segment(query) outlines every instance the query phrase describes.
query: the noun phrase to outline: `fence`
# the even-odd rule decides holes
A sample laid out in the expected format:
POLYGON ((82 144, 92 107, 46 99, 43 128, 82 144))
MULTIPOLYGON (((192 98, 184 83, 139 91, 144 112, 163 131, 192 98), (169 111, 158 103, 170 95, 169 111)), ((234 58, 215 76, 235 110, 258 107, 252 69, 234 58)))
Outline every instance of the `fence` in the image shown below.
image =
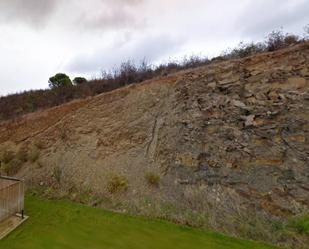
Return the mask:
POLYGON ((24 182, 20 180, 13 178, 4 177, 0 176, 0 222, 18 213, 23 213, 24 207, 24 182))

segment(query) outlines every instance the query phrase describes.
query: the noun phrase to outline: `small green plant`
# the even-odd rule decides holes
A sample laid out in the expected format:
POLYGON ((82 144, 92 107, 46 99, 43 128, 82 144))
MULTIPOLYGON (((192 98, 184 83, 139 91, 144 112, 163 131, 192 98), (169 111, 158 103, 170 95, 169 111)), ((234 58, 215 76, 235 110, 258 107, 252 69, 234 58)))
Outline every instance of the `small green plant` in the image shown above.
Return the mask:
POLYGON ((37 161, 39 159, 40 153, 39 149, 35 146, 33 146, 28 154, 28 159, 33 163, 37 161))
POLYGON ((109 179, 108 180, 107 185, 107 189, 109 193, 113 194, 118 192, 125 191, 128 189, 128 181, 126 177, 125 176, 117 175, 113 175, 109 177, 111 178, 109 179))
POLYGON ((283 221, 275 220, 269 220, 270 228, 271 226, 271 230, 274 234, 274 232, 278 232, 278 231, 280 232, 284 230, 285 229, 285 225, 284 225, 283 221))
POLYGON ((160 176, 155 173, 151 172, 147 172, 145 175, 145 178, 148 184, 154 186, 158 187, 159 185, 160 180, 160 176))
POLYGON ((208 218, 209 220, 208 214, 195 212, 189 209, 187 209, 180 214, 180 218, 179 218, 181 221, 182 219, 184 224, 196 227, 203 228, 207 228, 208 226, 208 218))
POLYGON ((60 183, 62 174, 62 169, 58 166, 57 166, 53 168, 53 174, 52 174, 55 179, 57 182, 58 183, 60 183))
POLYGON ((300 234, 309 235, 309 214, 306 214, 306 215, 294 218, 289 222, 289 227, 290 227, 294 229, 300 234))
POLYGON ((52 198, 53 197, 55 193, 53 192, 55 192, 53 188, 52 187, 48 187, 50 188, 45 189, 43 193, 43 196, 47 198, 52 198))

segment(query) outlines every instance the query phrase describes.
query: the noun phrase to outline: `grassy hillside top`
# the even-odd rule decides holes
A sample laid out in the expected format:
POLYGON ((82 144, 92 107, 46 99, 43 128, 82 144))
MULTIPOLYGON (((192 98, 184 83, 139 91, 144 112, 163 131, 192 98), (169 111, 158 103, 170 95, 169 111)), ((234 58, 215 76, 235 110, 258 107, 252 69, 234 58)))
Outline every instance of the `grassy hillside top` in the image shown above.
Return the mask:
POLYGON ((131 217, 75 204, 65 201, 48 201, 40 199, 36 197, 28 196, 26 199, 26 209, 30 219, 6 238, 0 242, 0 249, 58 249, 62 248, 69 249, 85 249, 85 248, 98 249, 171 249, 175 248, 180 249, 231 249, 252 248, 250 249, 275 248, 264 244, 246 241, 228 237, 217 233, 207 232, 180 226, 161 221, 151 221, 141 218, 131 217))

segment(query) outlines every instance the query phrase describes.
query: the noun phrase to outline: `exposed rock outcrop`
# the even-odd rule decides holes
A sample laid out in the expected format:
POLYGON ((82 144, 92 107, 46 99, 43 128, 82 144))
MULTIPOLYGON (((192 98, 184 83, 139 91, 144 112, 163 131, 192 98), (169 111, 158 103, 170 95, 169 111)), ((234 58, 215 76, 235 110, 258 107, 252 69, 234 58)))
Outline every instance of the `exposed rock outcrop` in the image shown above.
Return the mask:
POLYGON ((191 223, 198 217, 208 217, 207 222, 213 227, 230 233, 239 234, 240 224, 251 219, 280 219, 308 211, 309 197, 309 44, 305 43, 288 49, 238 60, 222 62, 131 86, 61 107, 27 116, 19 121, 0 124, 0 142, 3 149, 8 142, 26 146, 40 142, 40 157, 36 163, 27 162, 17 174, 27 180, 30 186, 53 187, 55 192, 76 197, 77 193, 84 191, 93 196, 110 198, 113 204, 117 203, 120 209, 136 213, 151 214, 191 223), (128 181, 127 191, 111 195, 106 188, 111 174, 124 175, 128 181), (159 188, 150 185, 144 177, 148 171, 160 176, 159 188), (55 168, 59 175, 55 177, 55 168))

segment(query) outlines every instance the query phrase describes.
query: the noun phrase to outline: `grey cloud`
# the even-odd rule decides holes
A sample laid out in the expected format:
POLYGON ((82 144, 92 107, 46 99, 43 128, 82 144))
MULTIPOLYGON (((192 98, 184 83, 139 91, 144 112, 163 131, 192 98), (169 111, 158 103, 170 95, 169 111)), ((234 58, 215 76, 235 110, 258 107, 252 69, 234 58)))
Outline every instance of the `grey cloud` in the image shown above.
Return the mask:
POLYGON ((37 27, 42 26, 48 19, 50 15, 54 11, 56 7, 61 1, 61 0, 29 0, 2 0, 0 3, 0 23, 13 22, 17 21, 26 24, 37 27))
POLYGON ((60 71, 90 75, 97 72, 101 69, 109 69, 127 59, 133 59, 137 62, 145 57, 152 62, 164 60, 171 56, 176 58, 184 54, 199 52, 213 56, 219 54, 220 50, 237 43, 241 40, 260 40, 270 31, 283 26, 288 32, 303 32, 302 27, 309 23, 308 17, 309 0, 238 0, 234 1, 220 0, 216 1, 194 0, 87 0, 0 0, 0 28, 3 35, 0 40, 0 50, 2 57, 12 59, 10 63, 4 59, 0 65, 0 76, 8 83, 0 83, 0 92, 10 92, 19 89, 46 87, 46 79, 56 72, 60 71), (16 67, 25 70, 16 74, 16 67), (22 87, 20 82, 30 82, 22 87), (38 26, 45 30, 37 30, 38 26), (30 26, 36 30, 29 30, 30 26))
POLYGON ((236 32, 238 31, 241 35, 251 39, 255 39, 264 36, 272 30, 278 29, 282 27, 286 30, 294 30, 309 22, 308 9, 309 11, 309 1, 305 0, 286 1, 278 0, 262 0, 253 2, 244 9, 243 13, 240 13, 239 17, 236 23, 235 28, 236 32))
POLYGON ((87 29, 97 29, 101 30, 112 29, 117 29, 128 28, 132 29, 138 26, 143 26, 143 20, 137 19, 137 10, 138 6, 142 4, 145 0, 125 0, 127 1, 119 0, 110 1, 104 0, 100 0, 97 4, 96 9, 90 13, 91 12, 85 11, 81 12, 76 19, 76 24, 87 29))
POLYGON ((114 1, 102 0, 81 1, 77 0, 0 0, 0 23, 7 23, 18 22, 35 27, 41 27, 50 22, 56 23, 56 25, 72 28, 80 27, 86 29, 100 29, 104 30, 112 28, 122 28, 136 26, 137 22, 136 16, 136 8, 144 2, 144 0, 112 0, 114 1))
POLYGON ((92 73, 97 72, 101 69, 105 69, 109 70, 118 65, 122 62, 128 60, 132 60, 135 62, 139 62, 145 59, 150 62, 154 62, 163 58, 177 51, 181 47, 182 43, 178 40, 172 38, 168 36, 161 36, 153 37, 149 36, 148 38, 139 40, 136 42, 133 41, 122 44, 122 46, 109 48, 101 50, 89 55, 80 55, 72 60, 65 68, 71 72, 78 73, 92 73))

